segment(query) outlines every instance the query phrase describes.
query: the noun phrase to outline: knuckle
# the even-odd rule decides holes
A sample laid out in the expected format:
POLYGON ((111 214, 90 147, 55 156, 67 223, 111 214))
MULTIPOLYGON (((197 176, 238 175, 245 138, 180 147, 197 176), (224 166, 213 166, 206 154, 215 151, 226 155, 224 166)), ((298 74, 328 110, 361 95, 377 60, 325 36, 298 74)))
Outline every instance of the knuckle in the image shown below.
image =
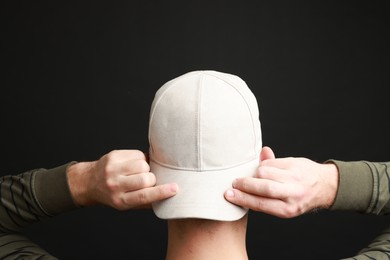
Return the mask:
POLYGON ((256 201, 256 202, 253 209, 256 211, 263 211, 264 209, 264 201, 262 199, 258 198, 256 201))
POLYGON ((135 166, 138 172, 148 172, 150 171, 150 167, 148 163, 144 160, 138 160, 136 161, 135 162, 135 166))
POLYGON ((260 192, 265 196, 268 197, 274 198, 278 197, 278 188, 274 185, 272 183, 266 182, 262 182, 264 183, 258 184, 256 186, 256 190, 260 192))
POLYGON ((143 205, 148 203, 148 197, 146 192, 141 190, 137 195, 137 200, 139 205, 143 205))
POLYGON ((263 176, 263 167, 260 166, 256 171, 255 177, 260 178, 263 176))
POLYGON ((290 204, 288 204, 284 211, 283 216, 285 218, 292 218, 302 214, 302 209, 298 204, 292 203, 290 204))
POLYGON ((144 160, 145 156, 145 155, 142 151, 138 150, 131 150, 131 156, 134 158, 143 158, 144 160))
POLYGON ((155 184, 155 180, 154 175, 147 173, 143 174, 140 174, 138 180, 138 186, 143 188, 153 186, 155 184))
POLYGON ((264 183, 262 187, 262 189, 265 195, 266 193, 267 195, 272 197, 274 193, 275 192, 273 187, 267 183, 264 183))
POLYGON ((111 163, 107 163, 104 167, 104 173, 107 178, 111 176, 114 173, 115 169, 114 171, 114 167, 111 163))
POLYGON ((101 166, 101 170, 103 171, 103 175, 107 177, 114 173, 115 169, 115 164, 114 166, 113 160, 111 155, 105 155, 103 163, 101 166))
POLYGON ((106 178, 105 185, 110 192, 114 192, 118 190, 119 188, 119 183, 115 180, 111 178, 107 179, 106 178))
POLYGON ((118 152, 117 150, 113 150, 111 151, 105 155, 106 160, 109 161, 115 160, 116 156, 117 157, 118 152))
POLYGON ((138 187, 140 188, 144 188, 149 186, 149 182, 148 177, 144 174, 140 175, 139 174, 138 183, 138 187))
POLYGON ((125 204, 122 198, 118 196, 112 196, 111 198, 111 202, 114 208, 118 210, 120 210, 124 209, 124 204, 125 204))

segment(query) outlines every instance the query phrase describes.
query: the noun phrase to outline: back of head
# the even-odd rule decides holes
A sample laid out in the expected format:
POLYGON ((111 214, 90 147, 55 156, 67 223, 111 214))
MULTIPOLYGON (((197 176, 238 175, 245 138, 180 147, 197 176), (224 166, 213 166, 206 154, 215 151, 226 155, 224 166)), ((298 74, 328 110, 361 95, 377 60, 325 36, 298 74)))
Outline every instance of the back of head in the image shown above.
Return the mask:
POLYGON ((197 218, 214 220, 233 221, 242 218, 248 210, 232 204, 224 199, 224 192, 231 187, 233 180, 239 177, 254 176, 259 163, 259 154, 261 147, 261 134, 258 107, 256 99, 244 81, 238 77, 230 74, 213 71, 193 71, 178 77, 164 84, 157 92, 151 107, 149 128, 150 156, 151 171, 156 175, 157 184, 176 182, 179 186, 179 191, 174 197, 153 204, 153 210, 158 217, 165 219, 197 218))

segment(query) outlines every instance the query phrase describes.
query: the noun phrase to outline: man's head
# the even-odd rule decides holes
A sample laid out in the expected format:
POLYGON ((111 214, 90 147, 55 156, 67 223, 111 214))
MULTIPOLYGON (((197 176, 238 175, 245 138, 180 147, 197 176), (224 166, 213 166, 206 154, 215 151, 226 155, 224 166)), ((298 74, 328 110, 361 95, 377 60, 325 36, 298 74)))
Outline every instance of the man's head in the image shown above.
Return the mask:
POLYGON ((215 220, 232 221, 241 219, 248 210, 227 202, 224 198, 224 192, 231 187, 233 180, 239 177, 254 176, 259 163, 259 153, 261 149, 261 133, 258 108, 256 99, 244 81, 238 77, 230 74, 213 71, 193 71, 185 74, 166 83, 157 91, 151 108, 149 129, 150 155, 151 170, 156 176, 157 184, 176 182, 179 186, 179 192, 174 197, 153 204, 154 211, 157 216, 164 219, 198 218, 215 220))

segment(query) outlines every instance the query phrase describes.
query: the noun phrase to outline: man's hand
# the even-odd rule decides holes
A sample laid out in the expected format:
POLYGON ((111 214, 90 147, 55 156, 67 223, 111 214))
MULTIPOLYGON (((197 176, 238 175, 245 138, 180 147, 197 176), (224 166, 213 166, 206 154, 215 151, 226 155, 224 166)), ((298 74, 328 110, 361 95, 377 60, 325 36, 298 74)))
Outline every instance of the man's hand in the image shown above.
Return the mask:
POLYGON ((333 164, 321 164, 305 158, 288 158, 276 159, 271 149, 265 146, 261 153, 261 162, 255 177, 253 178, 244 178, 236 179, 233 183, 233 189, 226 191, 225 198, 232 203, 248 208, 283 218, 291 218, 315 209, 322 208, 329 208, 332 204, 336 196, 338 185, 338 172, 337 167, 333 164))
POLYGON ((80 206, 85 206, 99 204, 109 206, 120 210, 124 210, 132 208, 138 208, 149 207, 152 202, 168 198, 176 194, 178 188, 176 184, 166 184, 155 187, 156 181, 155 175, 151 172, 144 153, 137 150, 114 150, 100 158, 99 160, 91 162, 82 162, 71 165, 68 169, 68 181, 72 195, 76 203, 80 206))

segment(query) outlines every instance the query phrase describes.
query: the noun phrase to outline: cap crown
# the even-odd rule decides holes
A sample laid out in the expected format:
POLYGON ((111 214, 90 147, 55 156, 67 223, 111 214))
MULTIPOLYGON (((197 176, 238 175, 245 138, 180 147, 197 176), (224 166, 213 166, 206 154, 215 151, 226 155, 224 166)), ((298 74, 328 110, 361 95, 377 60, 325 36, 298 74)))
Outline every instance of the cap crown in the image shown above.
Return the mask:
POLYGON ((151 160, 163 166, 174 169, 202 172, 230 168, 247 162, 254 159, 258 154, 261 148, 261 134, 258 108, 256 99, 244 81, 238 77, 230 74, 213 71, 194 71, 183 75, 164 84, 157 92, 151 108, 149 131, 150 153, 151 160))

